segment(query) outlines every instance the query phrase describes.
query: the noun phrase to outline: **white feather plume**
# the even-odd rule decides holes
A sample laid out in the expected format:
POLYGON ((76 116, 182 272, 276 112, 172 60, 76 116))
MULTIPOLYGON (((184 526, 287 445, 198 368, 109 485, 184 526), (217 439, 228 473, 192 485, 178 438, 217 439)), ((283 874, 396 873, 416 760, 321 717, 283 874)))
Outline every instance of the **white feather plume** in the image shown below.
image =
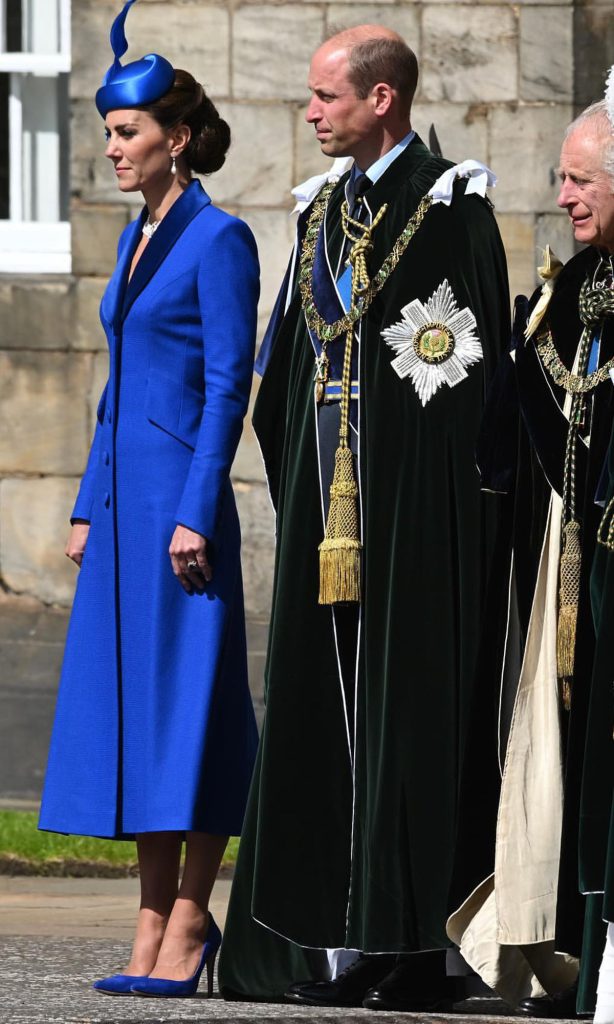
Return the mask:
POLYGON ((610 121, 612 126, 612 130, 614 131, 614 64, 610 69, 606 82, 605 97, 608 115, 610 121))

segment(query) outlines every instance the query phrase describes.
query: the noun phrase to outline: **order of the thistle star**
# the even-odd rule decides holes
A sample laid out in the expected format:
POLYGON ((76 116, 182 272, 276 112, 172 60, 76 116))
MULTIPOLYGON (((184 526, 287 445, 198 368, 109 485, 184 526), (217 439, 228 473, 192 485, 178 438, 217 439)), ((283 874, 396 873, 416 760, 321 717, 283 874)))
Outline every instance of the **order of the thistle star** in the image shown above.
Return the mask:
POLYGON ((415 299, 401 309, 401 319, 381 332, 384 339, 396 354, 391 364, 394 371, 402 379, 410 379, 424 407, 443 385, 455 387, 468 376, 468 367, 482 359, 483 355, 474 314, 469 308, 460 309, 446 278, 425 302, 415 299))
POLYGON ((413 339, 413 347, 417 356, 425 362, 433 364, 444 362, 453 354, 455 346, 454 336, 450 329, 444 324, 439 322, 432 322, 424 325, 416 334, 413 339))

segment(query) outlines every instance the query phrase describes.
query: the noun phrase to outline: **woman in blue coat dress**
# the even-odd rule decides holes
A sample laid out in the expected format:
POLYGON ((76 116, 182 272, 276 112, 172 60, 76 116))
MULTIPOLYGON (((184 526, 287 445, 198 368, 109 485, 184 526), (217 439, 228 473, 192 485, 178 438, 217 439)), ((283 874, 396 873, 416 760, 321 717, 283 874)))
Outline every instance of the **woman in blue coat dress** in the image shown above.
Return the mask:
POLYGON ((109 346, 110 376, 98 408, 96 433, 74 511, 67 553, 81 567, 67 641, 40 818, 42 829, 123 839, 136 837, 141 879, 141 902, 132 956, 123 973, 95 983, 95 988, 116 994, 193 995, 205 963, 211 980, 220 934, 208 911, 208 900, 228 836, 240 832, 258 735, 248 689, 238 518, 229 475, 250 393, 259 285, 256 246, 247 225, 216 208, 191 172, 209 173, 221 167, 230 139, 229 129, 193 77, 154 54, 122 67, 119 60, 127 48, 123 26, 130 0, 113 26, 111 37, 116 59, 97 95, 97 106, 105 121, 107 148, 122 193, 141 190, 147 206, 120 237, 118 262, 100 307, 109 346), (183 839, 187 848, 182 881, 177 884, 183 839))

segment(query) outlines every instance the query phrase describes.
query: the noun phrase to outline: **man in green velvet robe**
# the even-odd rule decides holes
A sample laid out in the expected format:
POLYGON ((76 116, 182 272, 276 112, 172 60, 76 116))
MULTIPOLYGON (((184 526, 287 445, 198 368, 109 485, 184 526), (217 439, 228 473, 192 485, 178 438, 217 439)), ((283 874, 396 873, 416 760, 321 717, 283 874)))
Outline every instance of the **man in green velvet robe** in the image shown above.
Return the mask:
POLYGON ((311 101, 306 115, 326 156, 353 156, 354 170, 322 189, 300 219, 295 267, 290 271, 253 417, 278 521, 273 603, 266 671, 266 715, 230 907, 220 973, 222 992, 229 998, 275 998, 294 982, 317 976, 317 949, 349 949, 367 953, 338 981, 291 988, 290 997, 301 1002, 358 1006, 373 986, 365 1006, 421 1008, 445 1003, 445 920, 456 823, 457 781, 473 684, 495 517, 480 489, 474 451, 486 389, 509 332, 506 263, 490 202, 483 196, 491 173, 473 160, 457 167, 431 153, 410 128, 410 107, 417 80, 416 58, 399 36, 380 27, 364 26, 333 37, 315 53, 310 72, 311 101), (324 538, 340 423, 344 357, 350 358, 346 396, 350 418, 346 448, 352 449, 361 557, 360 601, 322 604, 317 550, 324 538), (361 301, 352 289, 362 271, 354 246, 364 224, 368 290, 361 301), (391 990, 379 982, 395 967, 394 954, 422 953, 411 966, 397 966, 391 990))
MULTIPOLYGON (((501 363, 486 411, 478 459, 485 488, 507 494, 510 528, 507 572, 501 564, 499 601, 492 601, 493 622, 502 610, 508 626, 501 631, 498 668, 480 678, 485 691, 477 694, 478 712, 463 771, 453 901, 448 933, 485 981, 529 1017, 567 1018, 594 1010, 596 968, 606 930, 601 918, 607 839, 612 806, 611 675, 605 674, 603 637, 596 661, 594 614, 591 610, 590 581, 602 508, 597 502, 603 490, 604 464, 614 421, 614 227, 613 128, 602 101, 588 108, 568 127, 561 150, 559 207, 567 210, 575 238, 584 247, 563 266, 547 251, 540 273, 545 283, 528 303, 520 296, 513 348, 501 363), (501 700, 492 701, 494 678, 502 679, 501 700), (577 987, 578 957, 583 964, 577 987)), ((607 621, 607 643, 611 644, 611 621, 607 621)))

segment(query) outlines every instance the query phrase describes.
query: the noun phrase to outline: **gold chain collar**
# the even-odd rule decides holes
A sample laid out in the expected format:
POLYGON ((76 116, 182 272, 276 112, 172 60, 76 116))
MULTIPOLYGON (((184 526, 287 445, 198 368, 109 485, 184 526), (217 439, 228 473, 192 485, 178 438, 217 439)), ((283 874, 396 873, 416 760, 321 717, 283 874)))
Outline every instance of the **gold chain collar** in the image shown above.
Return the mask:
MULTIPOLYGON (((588 394, 608 379, 611 369, 614 369, 614 356, 601 367, 586 375, 572 373, 563 363, 556 349, 550 328, 546 328, 536 336, 537 348, 542 363, 554 381, 569 394, 588 394)), ((614 314, 614 295, 609 287, 603 285, 591 286, 587 277, 580 290, 579 299, 579 313, 584 326, 581 343, 585 345, 588 352, 594 329, 605 317, 614 314)))
POLYGON ((551 331, 548 330, 537 337, 537 349, 542 363, 556 384, 562 387, 568 394, 586 393, 590 392, 608 379, 610 370, 614 368, 614 357, 607 361, 604 365, 585 376, 574 374, 565 367, 555 347, 551 331))
POLYGON ((301 253, 298 281, 302 299, 302 306, 308 327, 318 338, 321 342, 328 342, 351 329, 356 322, 366 313, 372 301, 383 287, 396 267, 414 235, 421 225, 424 218, 432 203, 432 198, 427 195, 422 198, 416 210, 397 239, 390 253, 365 290, 356 299, 345 316, 332 323, 328 323, 318 311, 313 293, 313 270, 318 237, 331 194, 337 183, 331 182, 323 188, 315 201, 308 223, 301 253))

